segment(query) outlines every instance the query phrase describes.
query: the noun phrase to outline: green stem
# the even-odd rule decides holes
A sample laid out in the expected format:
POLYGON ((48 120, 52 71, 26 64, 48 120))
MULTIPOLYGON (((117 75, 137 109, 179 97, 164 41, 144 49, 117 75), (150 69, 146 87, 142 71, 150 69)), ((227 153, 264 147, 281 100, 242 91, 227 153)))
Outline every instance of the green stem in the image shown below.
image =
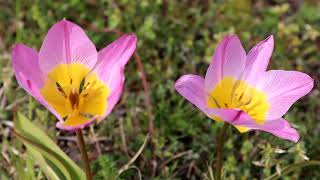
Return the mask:
POLYGON ((79 148, 81 153, 82 159, 84 163, 85 172, 86 174, 87 180, 92 180, 92 176, 90 167, 90 163, 88 157, 85 147, 85 144, 83 136, 82 131, 81 129, 77 130, 76 132, 78 143, 79 148))
MULTIPOLYGON (((224 123, 224 124, 218 137, 217 138, 217 153, 216 157, 215 176, 216 180, 221 180, 221 172, 223 164, 223 148, 226 137, 226 133, 229 126, 229 124, 228 123, 224 123)), ((214 169, 214 166, 211 167, 214 169)))
POLYGON ((281 175, 277 173, 275 173, 272 175, 266 178, 266 180, 274 180, 278 179, 283 175, 285 175, 289 173, 294 171, 294 170, 302 168, 306 166, 310 166, 319 165, 320 167, 320 161, 305 161, 307 162, 302 162, 290 165, 289 165, 285 167, 281 170, 281 175))

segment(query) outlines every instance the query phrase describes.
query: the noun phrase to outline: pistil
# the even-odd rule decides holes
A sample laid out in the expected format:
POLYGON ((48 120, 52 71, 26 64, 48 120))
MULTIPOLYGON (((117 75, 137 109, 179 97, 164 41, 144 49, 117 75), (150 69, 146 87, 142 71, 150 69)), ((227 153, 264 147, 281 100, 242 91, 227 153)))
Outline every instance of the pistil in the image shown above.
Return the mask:
POLYGON ((70 91, 69 99, 72 109, 77 109, 79 104, 79 96, 75 89, 73 88, 71 92, 70 91))

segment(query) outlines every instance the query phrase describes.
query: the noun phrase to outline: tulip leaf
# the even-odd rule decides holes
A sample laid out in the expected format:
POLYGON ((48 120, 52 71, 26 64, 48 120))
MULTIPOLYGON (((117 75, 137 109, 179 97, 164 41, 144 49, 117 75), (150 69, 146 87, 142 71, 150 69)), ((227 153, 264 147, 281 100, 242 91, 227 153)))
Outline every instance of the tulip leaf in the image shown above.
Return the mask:
POLYGON ((22 114, 18 113, 16 118, 14 122, 14 133, 19 140, 26 146, 28 152, 35 160, 39 165, 41 169, 49 179, 58 180, 85 179, 85 174, 61 149, 41 130, 36 126, 28 119, 24 116, 22 114))

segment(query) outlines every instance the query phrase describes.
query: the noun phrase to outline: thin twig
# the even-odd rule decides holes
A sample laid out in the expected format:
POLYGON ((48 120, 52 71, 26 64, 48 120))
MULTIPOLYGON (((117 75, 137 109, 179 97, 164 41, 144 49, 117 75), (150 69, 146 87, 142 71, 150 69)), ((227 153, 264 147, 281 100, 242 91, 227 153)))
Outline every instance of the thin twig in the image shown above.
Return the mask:
POLYGON ((151 163, 152 168, 151 166, 152 169, 151 170, 152 174, 151 172, 151 177, 155 177, 156 176, 157 168, 158 163, 157 162, 156 157, 152 157, 154 158, 152 159, 150 165, 151 163))
POLYGON ((119 126, 120 134, 122 142, 123 149, 128 156, 128 150, 127 146, 125 133, 123 125, 123 118, 119 118, 119 126))
POLYGON ((165 166, 166 165, 172 161, 177 159, 183 156, 191 153, 192 151, 193 150, 189 150, 187 151, 181 152, 175 155, 171 158, 165 161, 160 165, 160 169, 164 168, 165 166))
POLYGON ((138 151, 134 156, 135 157, 131 158, 129 162, 122 167, 120 169, 118 172, 119 175, 131 167, 129 166, 137 159, 144 149, 148 141, 150 136, 148 135, 150 134, 148 134, 144 141, 144 142, 138 151))
POLYGON ((207 163, 208 169, 209 178, 206 174, 208 180, 214 180, 214 177, 213 168, 208 164, 207 163))
POLYGON ((148 81, 147 81, 145 73, 141 59, 138 53, 136 52, 135 51, 134 55, 138 68, 140 72, 140 74, 142 81, 143 86, 145 93, 145 99, 144 97, 146 108, 147 108, 148 116, 148 129, 151 136, 153 136, 154 132, 153 120, 151 100, 150 97, 151 96, 150 94, 148 81))
POLYGON ((1 87, 0 90, 0 99, 4 93, 4 87, 1 87))
POLYGON ((190 178, 191 174, 191 173, 195 164, 194 159, 190 164, 188 168, 187 174, 187 178, 190 179, 192 178, 190 178))
POLYGON ((98 155, 100 156, 102 153, 100 145, 100 142, 98 140, 96 135, 94 131, 94 127, 92 126, 90 126, 90 131, 92 135, 93 139, 93 143, 95 143, 95 145, 98 155))
POLYGON ((294 171, 294 170, 302 168, 308 166, 320 166, 320 161, 315 160, 313 161, 300 162, 298 163, 289 165, 285 167, 281 170, 281 175, 277 173, 275 173, 270 176, 265 179, 267 180, 275 180, 281 178, 281 176, 283 176, 289 173, 294 171))
MULTIPOLYGON (((142 180, 142 177, 140 169, 136 166, 130 166, 130 167, 125 170, 125 171, 130 169, 134 169, 138 172, 139 180, 142 180)), ((119 177, 121 174, 118 174, 119 177)), ((124 172, 124 171, 123 170, 123 172, 124 172)))
POLYGON ((28 100, 28 96, 24 96, 26 97, 23 97, 15 101, 6 107, 5 110, 8 110, 6 111, 10 110, 16 106, 28 100))

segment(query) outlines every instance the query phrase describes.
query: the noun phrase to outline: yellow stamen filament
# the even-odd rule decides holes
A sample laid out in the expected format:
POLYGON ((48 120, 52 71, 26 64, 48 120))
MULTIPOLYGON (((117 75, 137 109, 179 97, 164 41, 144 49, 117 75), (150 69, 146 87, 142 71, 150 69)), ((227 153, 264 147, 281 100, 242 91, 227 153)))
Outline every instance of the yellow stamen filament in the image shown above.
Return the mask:
MULTIPOLYGON (((241 80, 237 80, 231 77, 225 77, 210 91, 208 96, 207 103, 210 108, 228 108, 241 110, 247 113, 255 122, 259 124, 263 124, 265 120, 268 110, 270 106, 267 100, 267 97, 264 92, 261 91, 241 80)), ((244 132, 248 129, 244 127, 237 127, 240 132, 244 132)), ((219 117, 211 117, 214 119, 221 120, 219 117)))
POLYGON ((95 116, 102 116, 106 112, 107 106, 107 98, 110 92, 109 87, 104 83, 100 80, 96 74, 90 73, 88 68, 81 64, 61 64, 56 67, 48 74, 48 78, 45 83, 41 90, 41 93, 46 101, 65 119, 64 125, 69 126, 75 126, 80 125, 84 123, 91 118, 95 116))

